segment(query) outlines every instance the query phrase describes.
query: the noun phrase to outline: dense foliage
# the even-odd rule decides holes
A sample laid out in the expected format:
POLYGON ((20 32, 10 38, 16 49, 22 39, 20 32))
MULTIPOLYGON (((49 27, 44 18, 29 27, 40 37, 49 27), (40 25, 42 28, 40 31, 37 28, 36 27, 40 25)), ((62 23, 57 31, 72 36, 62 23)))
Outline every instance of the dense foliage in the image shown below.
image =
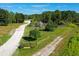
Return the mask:
POLYGON ((16 23, 23 23, 24 21, 24 15, 21 13, 16 13, 15 15, 16 23))
POLYGON ((29 47, 32 48, 33 47, 31 43, 32 41, 36 41, 36 46, 37 44, 37 40, 40 36, 40 34, 39 30, 35 29, 29 31, 29 35, 30 36, 26 37, 27 36, 23 37, 24 40, 29 42, 29 47))
POLYGON ((57 25, 53 22, 50 20, 49 20, 45 28, 45 31, 53 31, 55 27, 56 29, 57 25))
POLYGON ((79 13, 76 13, 78 12, 67 10, 69 11, 58 11, 60 10, 52 11, 47 11, 40 14, 36 14, 28 15, 27 14, 25 15, 21 13, 16 13, 10 12, 6 10, 2 9, 0 9, 0 25, 7 25, 9 23, 23 23, 24 21, 24 19, 32 19, 32 23, 34 23, 34 24, 39 21, 43 22, 44 23, 48 23, 49 19, 50 20, 55 23, 59 25, 63 24, 68 22, 77 23, 79 22, 79 13))
POLYGON ((1 9, 0 10, 0 25, 6 25, 8 24, 8 11, 1 9), (5 23, 6 24, 4 24, 4 23, 5 23))
POLYGON ((67 10, 69 11, 61 11, 58 10, 54 11, 50 11, 44 12, 41 14, 37 14, 29 15, 28 18, 30 18, 34 20, 35 21, 43 21, 41 22, 46 23, 50 20, 51 20, 59 25, 63 24, 68 22, 77 23, 79 22, 79 13, 76 13, 78 12, 67 10))
POLYGON ((40 37, 40 34, 39 30, 35 29, 33 30, 31 30, 29 36, 30 37, 34 38, 35 40, 40 37))
POLYGON ((24 21, 24 15, 21 13, 16 13, 16 14, 12 12, 6 11, 8 10, 0 9, 0 25, 8 25, 10 23, 23 23, 24 21))

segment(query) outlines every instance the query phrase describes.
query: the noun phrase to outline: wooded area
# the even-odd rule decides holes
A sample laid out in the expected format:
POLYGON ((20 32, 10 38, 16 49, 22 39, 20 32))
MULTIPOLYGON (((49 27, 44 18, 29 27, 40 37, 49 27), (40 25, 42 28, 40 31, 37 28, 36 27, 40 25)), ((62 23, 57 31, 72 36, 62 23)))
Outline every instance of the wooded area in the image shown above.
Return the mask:
POLYGON ((10 23, 23 23, 24 21, 24 15, 21 13, 16 13, 10 12, 6 10, 2 9, 0 9, 0 25, 8 25, 10 23))
POLYGON ((29 15, 25 14, 27 15, 20 13, 15 12, 17 13, 15 13, 7 11, 9 10, 0 9, 0 25, 7 25, 9 23, 23 23, 25 19, 32 19, 32 23, 35 24, 39 21, 44 22, 42 23, 46 23, 50 22, 51 19, 51 22, 55 23, 53 24, 59 25, 72 22, 73 23, 78 23, 79 21, 79 13, 78 13, 75 11, 69 11, 71 10, 65 11, 58 11, 60 10, 52 11, 47 11, 40 14, 35 14, 29 15))

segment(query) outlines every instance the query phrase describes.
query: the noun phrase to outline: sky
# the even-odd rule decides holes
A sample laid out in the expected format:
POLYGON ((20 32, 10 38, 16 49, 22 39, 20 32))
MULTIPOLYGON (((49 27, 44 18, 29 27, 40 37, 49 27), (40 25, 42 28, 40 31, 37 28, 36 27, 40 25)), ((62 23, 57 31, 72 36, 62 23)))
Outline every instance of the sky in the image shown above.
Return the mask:
POLYGON ((49 11, 62 10, 60 11, 66 10, 70 10, 74 11, 79 12, 79 3, 0 3, 0 8, 10 11, 14 12, 15 14, 17 12, 30 15, 31 14, 39 14, 45 11, 49 11))

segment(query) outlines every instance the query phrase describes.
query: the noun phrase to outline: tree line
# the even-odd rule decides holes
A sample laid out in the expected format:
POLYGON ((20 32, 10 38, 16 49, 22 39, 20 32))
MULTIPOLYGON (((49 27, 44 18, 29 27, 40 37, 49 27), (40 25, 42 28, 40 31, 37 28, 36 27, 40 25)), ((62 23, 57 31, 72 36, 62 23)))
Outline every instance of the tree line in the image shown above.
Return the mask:
POLYGON ((23 23, 25 18, 25 15, 21 13, 16 13, 10 12, 6 10, 2 9, 0 9, 0 25, 4 25, 4 26, 9 24, 10 23, 23 23))
MULTIPOLYGON (((46 31, 51 31, 55 29, 53 28, 55 28, 59 25, 64 25, 70 23, 72 23, 79 24, 79 13, 78 13, 75 11, 69 11, 71 10, 64 11, 57 10, 53 11, 47 11, 40 14, 36 14, 28 15, 28 19, 32 19, 32 25, 35 25, 36 26, 38 22, 41 22, 46 25, 45 28, 46 31)), ((39 26, 40 26, 40 25, 39 24, 39 26)))
POLYGON ((44 12, 41 14, 37 14, 29 15, 28 18, 32 18, 34 22, 35 21, 43 21, 41 22, 46 23, 50 20, 53 22, 59 24, 57 25, 63 24, 67 22, 78 23, 79 21, 79 13, 78 13, 75 11, 69 11, 71 10, 63 11, 57 10, 55 11, 48 11, 44 12))
POLYGON ((79 23, 79 13, 78 13, 75 11, 69 11, 71 10, 65 11, 56 10, 54 11, 47 11, 40 14, 36 14, 28 15, 26 13, 26 15, 22 13, 19 13, 15 12, 17 13, 10 12, 7 10, 1 9, 0 7, 0 25, 7 25, 9 23, 23 23, 24 21, 24 19, 32 19, 32 23, 34 24, 40 21, 44 23, 48 23, 48 22, 52 21, 54 25, 56 23, 58 25, 59 25, 69 22, 75 23, 79 23))

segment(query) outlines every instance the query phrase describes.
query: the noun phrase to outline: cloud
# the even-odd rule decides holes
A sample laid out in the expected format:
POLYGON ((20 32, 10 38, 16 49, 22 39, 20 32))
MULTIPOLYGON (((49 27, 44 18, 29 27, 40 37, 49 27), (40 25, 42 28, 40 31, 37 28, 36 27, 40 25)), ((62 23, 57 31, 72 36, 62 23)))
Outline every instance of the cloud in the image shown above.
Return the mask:
POLYGON ((45 8, 41 9, 44 11, 49 11, 51 9, 45 8))
POLYGON ((5 5, 1 6, 0 7, 0 8, 8 10, 6 9, 9 9, 13 7, 8 5, 3 6, 5 5))
POLYGON ((67 5, 57 5, 56 8, 60 8, 67 7, 67 5))
POLYGON ((5 7, 11 8, 13 6, 7 6, 5 7))
POLYGON ((33 8, 37 8, 46 7, 49 5, 47 4, 43 5, 39 4, 40 5, 32 5, 33 8))
POLYGON ((1 5, 0 7, 4 7, 9 8, 14 6, 8 5, 1 5))
POLYGON ((32 10, 32 12, 39 12, 41 10, 32 10))

